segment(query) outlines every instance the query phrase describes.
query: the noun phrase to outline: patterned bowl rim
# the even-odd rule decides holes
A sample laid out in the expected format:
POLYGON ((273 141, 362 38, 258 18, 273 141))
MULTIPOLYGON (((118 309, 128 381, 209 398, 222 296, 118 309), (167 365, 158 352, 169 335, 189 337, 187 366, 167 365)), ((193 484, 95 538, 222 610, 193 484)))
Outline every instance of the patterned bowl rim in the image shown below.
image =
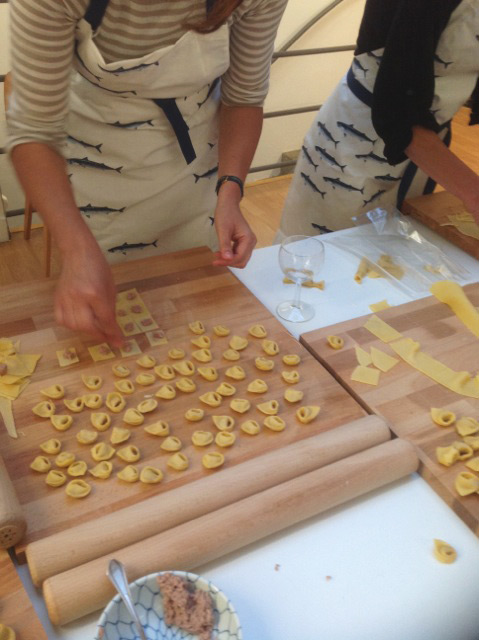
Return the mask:
MULTIPOLYGON (((240 621, 237 612, 229 598, 215 585, 209 580, 189 571, 173 570, 165 570, 148 574, 137 579, 129 583, 130 589, 135 586, 141 586, 147 582, 154 579, 163 574, 169 573, 187 578, 202 585, 207 587, 210 591, 214 593, 215 597, 222 596, 227 601, 230 613, 235 620, 237 625, 237 639, 242 640, 242 631, 240 621)), ((100 637, 99 632, 104 626, 107 621, 108 616, 113 607, 121 603, 121 597, 117 593, 108 603, 104 608, 97 624, 97 630, 95 640, 100 637)))

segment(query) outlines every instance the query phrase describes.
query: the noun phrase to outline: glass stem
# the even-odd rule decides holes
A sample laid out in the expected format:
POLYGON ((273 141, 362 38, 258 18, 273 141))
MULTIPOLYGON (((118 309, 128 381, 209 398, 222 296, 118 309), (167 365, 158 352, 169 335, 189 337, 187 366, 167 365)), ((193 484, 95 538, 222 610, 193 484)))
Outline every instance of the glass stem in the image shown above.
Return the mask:
POLYGON ((295 282, 294 297, 293 301, 292 306, 296 308, 300 308, 300 304, 301 288, 302 285, 301 280, 296 280, 295 282))

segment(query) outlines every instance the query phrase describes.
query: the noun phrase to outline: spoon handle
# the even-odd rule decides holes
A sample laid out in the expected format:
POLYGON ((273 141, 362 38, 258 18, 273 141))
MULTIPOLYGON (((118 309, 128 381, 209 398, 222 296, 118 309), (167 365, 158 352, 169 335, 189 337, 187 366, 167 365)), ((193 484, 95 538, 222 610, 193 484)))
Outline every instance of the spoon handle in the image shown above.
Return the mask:
POLYGON ((124 565, 116 559, 112 559, 109 563, 107 574, 108 577, 115 587, 120 595, 127 609, 135 623, 141 640, 147 640, 136 610, 133 603, 125 570, 124 565))

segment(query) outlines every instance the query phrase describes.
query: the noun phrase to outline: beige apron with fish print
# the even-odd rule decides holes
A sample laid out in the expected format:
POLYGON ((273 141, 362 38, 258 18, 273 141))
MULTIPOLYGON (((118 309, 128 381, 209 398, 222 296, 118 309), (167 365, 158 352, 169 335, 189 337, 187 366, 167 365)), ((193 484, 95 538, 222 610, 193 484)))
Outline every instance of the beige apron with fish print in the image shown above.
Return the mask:
MULTIPOLYGON (((412 197, 433 191, 435 183, 408 160, 392 167, 384 157, 384 144, 373 128, 371 117, 371 98, 383 48, 355 56, 352 66, 320 110, 304 139, 288 195, 286 199, 277 240, 292 234, 316 235, 354 226, 352 217, 379 207, 399 206, 405 197, 412 197)), ((471 95, 479 74, 479 14, 476 0, 464 0, 451 15, 451 19, 439 39, 434 63, 435 93, 431 108, 438 125, 444 125, 439 134, 446 143, 450 129, 450 120, 471 95)))
POLYGON ((208 244, 215 238, 212 222, 216 200, 214 189, 216 183, 219 92, 219 78, 229 66, 229 32, 227 24, 210 34, 185 33, 175 44, 161 48, 140 58, 106 63, 95 44, 94 37, 109 0, 92 0, 88 11, 76 27, 75 65, 71 86, 70 113, 67 126, 68 136, 66 155, 69 175, 77 204, 110 263, 208 244))

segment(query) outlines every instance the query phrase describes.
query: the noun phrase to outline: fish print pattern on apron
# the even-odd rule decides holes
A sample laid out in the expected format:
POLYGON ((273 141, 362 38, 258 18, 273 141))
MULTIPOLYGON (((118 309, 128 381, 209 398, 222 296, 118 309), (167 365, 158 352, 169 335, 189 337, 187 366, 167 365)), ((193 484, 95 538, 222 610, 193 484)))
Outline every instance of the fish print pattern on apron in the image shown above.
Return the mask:
MULTIPOLYGON (((433 191, 435 183, 408 160, 394 166, 389 164, 384 155, 384 144, 373 128, 370 108, 373 89, 383 50, 380 49, 355 56, 350 68, 331 95, 322 106, 304 139, 290 188, 285 202, 277 241, 287 235, 297 234, 314 235, 353 226, 352 217, 378 207, 399 206, 405 197, 412 197, 433 191)), ((447 145, 450 139, 450 121, 459 108, 467 102, 476 84, 479 74, 479 13, 477 0, 464 0, 453 13, 439 40, 434 61, 435 89, 431 110, 441 128, 439 135, 447 145)))
POLYGON ((219 79, 229 66, 229 29, 227 23, 209 35, 188 31, 177 42, 139 58, 106 63, 96 45, 94 38, 109 0, 92 0, 84 18, 77 23, 73 74, 71 84, 70 113, 68 117, 66 155, 68 173, 77 205, 110 263, 212 243, 215 238, 213 219, 216 197, 214 190, 218 159, 217 141, 220 92, 219 79))

